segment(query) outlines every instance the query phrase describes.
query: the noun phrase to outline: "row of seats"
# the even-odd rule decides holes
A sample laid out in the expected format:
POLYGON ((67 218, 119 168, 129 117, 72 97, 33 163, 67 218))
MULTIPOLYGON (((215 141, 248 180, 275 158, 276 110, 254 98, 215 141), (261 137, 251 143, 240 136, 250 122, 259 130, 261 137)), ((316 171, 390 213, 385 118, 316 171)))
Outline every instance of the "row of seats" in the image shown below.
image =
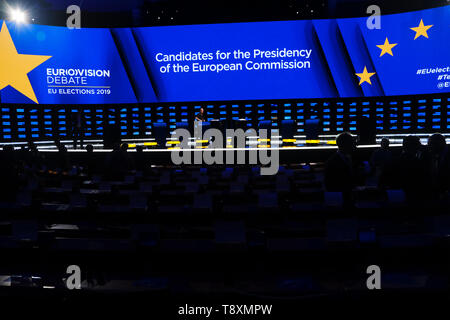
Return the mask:
MULTIPOLYGON (((16 201, 5 201, 0 204, 3 208, 32 208, 44 211, 78 211, 85 209, 91 211, 125 213, 135 211, 141 211, 151 213, 222 213, 226 214, 241 213, 267 213, 312 212, 312 211, 343 208, 343 197, 341 192, 326 192, 322 184, 323 168, 319 165, 314 166, 282 167, 276 176, 260 176, 258 168, 210 168, 206 169, 194 168, 155 168, 149 173, 131 172, 118 181, 111 181, 99 175, 90 176, 74 171, 66 175, 55 172, 44 172, 29 179, 16 196, 16 201)), ((402 190, 383 190, 368 186, 354 190, 355 206, 360 209, 395 208, 406 204, 402 190)))
POLYGON ((356 246, 369 243, 385 246, 422 246, 431 245, 449 233, 448 203, 430 212, 424 210, 421 215, 413 215, 401 190, 383 190, 373 187, 362 187, 354 190, 355 207, 344 207, 342 192, 326 192, 322 184, 323 164, 282 166, 277 176, 260 176, 258 168, 240 167, 211 167, 207 168, 189 167, 154 167, 146 171, 129 171, 122 179, 112 180, 100 175, 87 175, 78 167, 68 172, 43 170, 26 179, 15 199, 4 200, 0 203, 2 210, 0 229, 1 245, 15 247, 41 240, 57 249, 128 250, 137 246, 157 247, 162 250, 215 250, 218 244, 242 249, 261 246, 269 250, 325 250, 334 242, 351 243, 356 246))
POLYGON ((450 216, 446 214, 420 219, 414 219, 395 221, 384 219, 351 218, 341 219, 326 219, 300 223, 284 222, 273 225, 253 225, 241 220, 214 220, 211 224, 202 226, 151 224, 132 224, 110 225, 81 222, 69 224, 49 224, 36 220, 16 220, 0 223, 0 244, 1 248, 48 247, 53 250, 123 251, 146 247, 162 251, 213 251, 219 249, 251 250, 260 248, 270 251, 308 251, 327 250, 340 245, 349 248, 357 248, 363 246, 374 246, 384 248, 407 248, 430 247, 443 244, 450 234, 450 216))

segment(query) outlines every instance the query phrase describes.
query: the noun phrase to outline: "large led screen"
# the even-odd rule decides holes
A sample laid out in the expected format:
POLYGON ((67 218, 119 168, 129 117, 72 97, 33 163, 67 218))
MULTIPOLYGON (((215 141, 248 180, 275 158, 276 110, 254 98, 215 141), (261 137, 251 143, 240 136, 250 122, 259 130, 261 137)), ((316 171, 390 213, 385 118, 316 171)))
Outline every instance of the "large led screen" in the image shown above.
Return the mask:
POLYGON ((381 16, 379 29, 368 28, 367 17, 343 19, 220 24, 138 28, 70 30, 66 28, 32 25, 17 25, 11 22, 0 21, 0 103, 86 104, 138 103, 313 98, 363 97, 439 93, 450 92, 450 54, 449 35, 450 6, 426 10, 381 16))

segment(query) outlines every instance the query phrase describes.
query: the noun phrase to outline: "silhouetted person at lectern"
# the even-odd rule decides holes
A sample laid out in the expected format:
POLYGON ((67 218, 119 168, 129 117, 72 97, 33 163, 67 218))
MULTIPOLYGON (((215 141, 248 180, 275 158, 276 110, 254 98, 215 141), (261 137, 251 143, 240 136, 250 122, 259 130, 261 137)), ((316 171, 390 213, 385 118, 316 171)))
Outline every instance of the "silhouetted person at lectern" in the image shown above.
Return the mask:
POLYGON ((200 108, 200 110, 197 114, 195 118, 196 121, 202 121, 200 122, 207 121, 206 115, 203 108, 200 108))
POLYGON ((326 189, 333 192, 343 192, 344 205, 350 205, 352 198, 351 192, 357 183, 357 174, 355 156, 356 144, 353 136, 349 133, 343 133, 337 136, 336 141, 338 148, 338 150, 326 163, 324 180, 326 189))
POLYGON ((73 145, 74 149, 77 149, 77 144, 79 140, 80 143, 80 148, 83 149, 83 128, 84 130, 81 112, 78 110, 75 115, 72 115, 72 127, 73 145))

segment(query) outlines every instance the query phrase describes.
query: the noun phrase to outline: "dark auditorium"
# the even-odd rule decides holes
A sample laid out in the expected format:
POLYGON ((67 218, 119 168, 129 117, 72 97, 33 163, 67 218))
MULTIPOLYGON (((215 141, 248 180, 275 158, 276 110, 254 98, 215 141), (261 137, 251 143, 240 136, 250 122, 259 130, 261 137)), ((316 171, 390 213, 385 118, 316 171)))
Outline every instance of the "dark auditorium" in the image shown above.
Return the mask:
POLYGON ((0 0, 0 306, 5 310, 51 316, 124 314, 127 319, 295 319, 320 318, 322 314, 362 319, 370 315, 398 312, 404 318, 419 306, 434 311, 450 302, 450 0, 69 0, 0 0))

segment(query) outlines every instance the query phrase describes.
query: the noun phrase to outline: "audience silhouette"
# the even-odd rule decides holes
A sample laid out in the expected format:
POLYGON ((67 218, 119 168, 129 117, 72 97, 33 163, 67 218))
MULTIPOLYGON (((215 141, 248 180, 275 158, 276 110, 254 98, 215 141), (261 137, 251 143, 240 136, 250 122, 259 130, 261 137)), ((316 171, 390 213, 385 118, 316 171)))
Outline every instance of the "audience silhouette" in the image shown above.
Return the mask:
POLYGON ((325 187, 328 191, 339 192, 343 192, 343 199, 346 206, 352 205, 353 202, 352 191, 357 185, 362 184, 364 179, 361 168, 362 163, 360 162, 356 153, 356 142, 354 138, 350 133, 345 132, 338 135, 336 139, 338 150, 325 164, 325 172, 324 181, 325 187))
POLYGON ((427 175, 429 178, 429 185, 435 198, 440 198, 444 194, 449 191, 450 181, 450 153, 444 136, 440 134, 432 134, 428 140, 428 152, 426 156, 426 166, 427 175))
POLYGON ((337 136, 336 141, 339 150, 327 161, 325 172, 325 185, 328 191, 351 191, 356 184, 357 180, 354 160, 354 155, 356 147, 355 141, 351 134, 347 133, 343 133, 337 136))
MULTIPOLYGON (((418 137, 412 135, 404 138, 400 154, 396 154, 396 149, 391 150, 390 141, 386 138, 382 139, 380 148, 374 151, 370 159, 370 175, 377 179, 379 189, 403 189, 409 202, 415 203, 424 199, 438 200, 447 198, 450 187, 450 153, 444 136, 440 134, 433 134, 428 139, 427 146, 423 145, 418 137)), ((58 151, 52 162, 48 161, 32 142, 16 151, 11 145, 5 145, 0 153, 0 185, 2 198, 9 197, 17 191, 19 184, 24 183, 39 171, 46 170, 53 170, 57 172, 66 172, 73 169, 71 161, 74 167, 80 166, 78 173, 83 171, 90 176, 97 174, 104 175, 109 179, 122 180, 131 170, 138 170, 144 172, 152 172, 145 159, 142 146, 136 146, 136 153, 128 153, 128 143, 116 144, 106 158, 103 164, 99 162, 92 145, 86 145, 86 156, 81 164, 70 157, 66 147, 59 141, 55 141, 58 151)), ((363 162, 356 145, 356 139, 349 133, 345 132, 338 135, 336 139, 338 149, 325 164, 324 179, 324 185, 327 191, 342 192, 345 204, 350 206, 353 202, 353 195, 356 187, 365 185, 368 170, 362 170, 363 162)))

